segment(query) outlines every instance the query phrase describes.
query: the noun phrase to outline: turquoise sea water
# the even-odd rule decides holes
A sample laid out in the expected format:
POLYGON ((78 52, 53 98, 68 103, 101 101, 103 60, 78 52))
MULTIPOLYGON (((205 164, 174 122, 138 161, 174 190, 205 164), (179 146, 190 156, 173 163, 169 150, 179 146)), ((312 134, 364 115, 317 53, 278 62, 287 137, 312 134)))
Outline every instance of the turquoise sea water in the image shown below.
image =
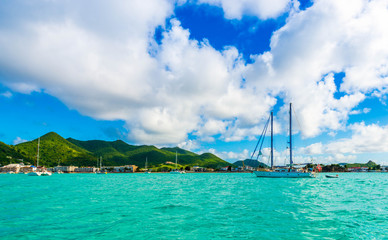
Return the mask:
POLYGON ((49 177, 33 177, 25 175, 0 174, 0 239, 187 239, 388 239, 388 173, 341 173, 338 179, 328 179, 322 174, 315 179, 275 179, 257 178, 248 173, 220 174, 196 174, 174 175, 153 173, 155 174, 71 174, 53 175, 49 177))

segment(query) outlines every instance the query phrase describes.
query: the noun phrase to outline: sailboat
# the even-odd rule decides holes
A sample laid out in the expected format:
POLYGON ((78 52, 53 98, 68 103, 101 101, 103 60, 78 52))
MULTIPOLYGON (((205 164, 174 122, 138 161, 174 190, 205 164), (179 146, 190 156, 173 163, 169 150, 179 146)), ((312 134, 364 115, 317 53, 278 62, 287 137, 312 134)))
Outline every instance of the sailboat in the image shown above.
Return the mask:
POLYGON ((273 113, 272 111, 270 116, 271 128, 271 152, 270 156, 271 162, 271 168, 270 170, 260 171, 254 171, 254 173, 257 177, 278 178, 315 178, 316 176, 314 171, 310 172, 304 171, 299 170, 292 167, 293 163, 292 158, 292 103, 290 103, 289 118, 289 141, 290 161, 289 168, 278 168, 274 169, 273 162, 273 113))
POLYGON ((60 159, 58 159, 58 165, 57 166, 58 170, 55 172, 53 173, 58 174, 63 174, 63 171, 59 170, 60 164, 60 159))
POLYGON ((107 174, 107 173, 106 169, 105 171, 102 171, 102 158, 101 155, 99 160, 101 161, 99 161, 100 165, 100 170, 95 173, 99 174, 107 174))
POLYGON ((170 171, 170 174, 185 174, 186 172, 184 170, 180 171, 182 170, 178 170, 177 163, 178 158, 177 157, 177 151, 176 154, 176 163, 175 164, 176 166, 174 170, 170 171))
POLYGON ((28 176, 51 176, 52 174, 52 173, 46 170, 44 170, 40 172, 38 171, 39 165, 39 156, 40 142, 40 138, 38 138, 38 142, 37 159, 37 167, 32 169, 34 170, 33 171, 29 173, 28 172, 28 176))
POLYGON ((147 158, 146 156, 145 168, 145 172, 146 174, 150 174, 151 173, 147 167, 147 158))

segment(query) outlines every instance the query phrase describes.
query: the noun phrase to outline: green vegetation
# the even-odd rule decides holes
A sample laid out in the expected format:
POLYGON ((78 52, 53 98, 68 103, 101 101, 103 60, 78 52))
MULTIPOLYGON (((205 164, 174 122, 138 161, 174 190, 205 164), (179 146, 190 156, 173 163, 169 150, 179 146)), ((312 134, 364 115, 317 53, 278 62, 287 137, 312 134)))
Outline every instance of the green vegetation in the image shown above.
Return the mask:
POLYGON ((346 164, 346 168, 355 167, 368 167, 370 169, 376 170, 376 168, 380 168, 381 167, 374 162, 370 160, 365 164, 360 163, 346 164))
MULTIPOLYGON (((206 153, 199 155, 183 149, 177 148, 163 148, 159 149, 154 146, 149 146, 145 145, 139 146, 130 145, 120 140, 114 141, 104 141, 98 140, 82 141, 71 138, 66 139, 51 131, 40 138, 39 159, 39 165, 50 167, 58 165, 58 161, 62 165, 87 166, 96 166, 98 157, 102 157, 104 166, 135 165, 144 169, 146 157, 148 160, 148 168, 159 169, 174 169, 175 165, 165 164, 169 162, 175 163, 175 155, 177 152, 178 158, 178 168, 183 168, 197 166, 212 168, 218 168, 230 165, 231 164, 210 153, 206 153)), ((36 164, 36 159, 38 147, 38 139, 20 144, 14 146, 10 146, 0 142, 0 164, 4 165, 24 159, 24 163, 36 164)))
MULTIPOLYGON (((90 159, 91 155, 88 151, 77 146, 69 142, 54 132, 51 132, 46 134, 40 138, 39 159, 39 165, 50 166, 56 166, 59 162, 64 165, 73 163, 75 159, 90 159)), ((15 146, 18 151, 28 159, 34 159, 33 164, 36 164, 36 159, 38 147, 38 139, 35 140, 19 144, 15 146)))
POLYGON ((343 166, 338 165, 340 164, 330 164, 332 165, 328 165, 322 166, 322 172, 345 172, 346 170, 347 169, 343 166))
POLYGON ((10 146, 2 142, 0 142, 0 165, 6 165, 12 163, 19 163, 23 161, 25 163, 29 164, 33 162, 33 160, 28 158, 28 159, 23 156, 20 152, 16 150, 14 146, 10 146))
MULTIPOLYGON (((179 168, 189 166, 198 166, 212 168, 227 166, 229 163, 212 154, 208 153, 200 155, 194 153, 177 147, 173 148, 163 148, 159 149, 154 146, 146 146, 148 145, 136 146, 130 145, 120 140, 111 142, 107 141, 94 140, 90 141, 82 141, 71 139, 67 139, 72 143, 89 151, 95 156, 101 156, 104 160, 104 165, 108 166, 132 164, 144 169, 145 165, 145 159, 148 158, 148 168, 163 168, 167 171, 170 165, 165 165, 166 162, 171 162, 175 163, 175 156, 177 152, 178 158, 179 168)), ((175 168, 172 165, 170 168, 175 168)))
MULTIPOLYGON (((269 168, 269 166, 261 162, 256 160, 246 159, 244 161, 244 166, 248 166, 256 168, 269 168)), ((243 161, 240 160, 240 161, 235 162, 234 165, 243 167, 243 161)))
MULTIPOLYGON (((354 168, 367 167, 369 171, 370 170, 380 170, 381 166, 370 160, 366 164, 360 163, 339 164, 322 165, 322 172, 347 172, 349 168, 354 168)), ((316 167, 316 164, 312 165, 307 167, 316 167)))

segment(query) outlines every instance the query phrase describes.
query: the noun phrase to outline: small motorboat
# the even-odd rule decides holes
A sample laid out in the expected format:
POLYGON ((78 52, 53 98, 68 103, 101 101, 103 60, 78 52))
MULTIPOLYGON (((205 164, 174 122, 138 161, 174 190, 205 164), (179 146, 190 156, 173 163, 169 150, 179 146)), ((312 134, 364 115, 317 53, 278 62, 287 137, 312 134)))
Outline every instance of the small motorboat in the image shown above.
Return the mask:
POLYGON ((338 178, 338 174, 336 175, 325 175, 327 179, 328 178, 338 178))

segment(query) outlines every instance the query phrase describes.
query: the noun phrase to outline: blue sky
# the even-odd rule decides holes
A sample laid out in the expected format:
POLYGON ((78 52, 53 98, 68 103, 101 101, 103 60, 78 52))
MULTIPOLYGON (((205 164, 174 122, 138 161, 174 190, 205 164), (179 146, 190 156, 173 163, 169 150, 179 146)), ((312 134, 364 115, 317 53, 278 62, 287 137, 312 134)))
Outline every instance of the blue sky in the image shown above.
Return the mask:
POLYGON ((384 24, 388 21, 388 4, 383 0, 363 1, 328 0, 324 1, 250 0, 235 1, 219 0, 178 1, 168 0, 126 1, 97 1, 92 5, 87 1, 36 1, 32 3, 24 0, 1 3, 0 11, 0 109, 3 114, 0 120, 0 140, 10 145, 33 139, 54 130, 65 138, 114 140, 121 139, 131 144, 152 144, 158 146, 178 146, 198 153, 211 152, 230 162, 250 157, 270 111, 275 111, 275 163, 282 164, 287 156, 287 110, 289 102, 293 102, 298 121, 294 121, 294 150, 296 162, 312 161, 326 163, 375 161, 382 164, 388 164, 388 123, 387 119, 388 65, 388 31, 384 24))

